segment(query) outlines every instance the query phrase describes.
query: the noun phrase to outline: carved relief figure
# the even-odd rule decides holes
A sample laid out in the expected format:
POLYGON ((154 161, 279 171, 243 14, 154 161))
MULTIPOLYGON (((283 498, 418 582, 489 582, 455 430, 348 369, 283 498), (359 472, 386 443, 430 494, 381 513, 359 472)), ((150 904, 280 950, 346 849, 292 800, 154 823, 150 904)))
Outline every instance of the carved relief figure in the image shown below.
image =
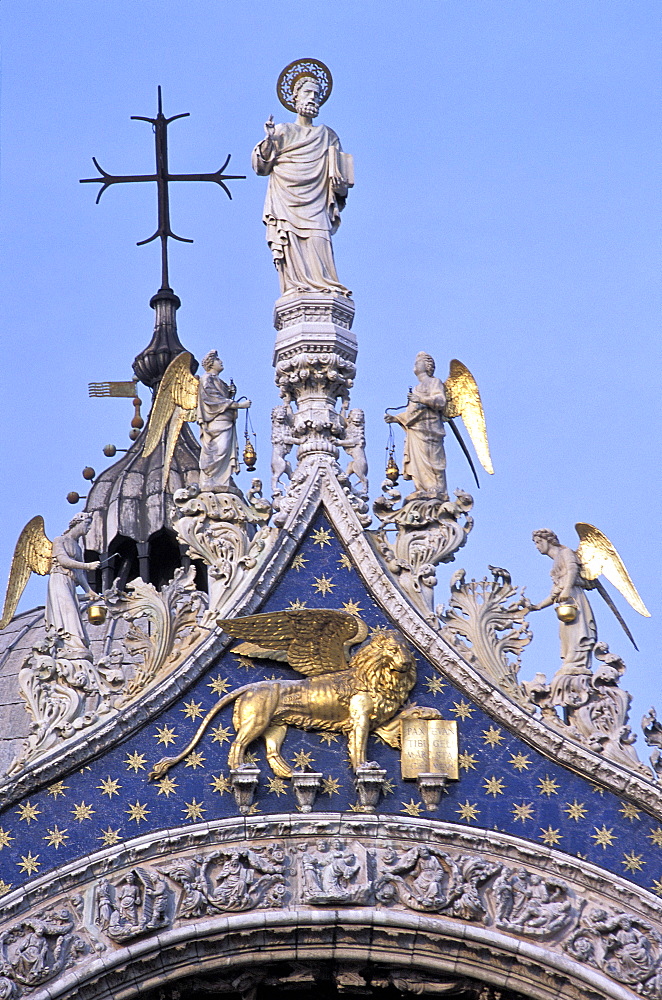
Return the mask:
POLYGON ((286 456, 297 441, 292 432, 292 415, 288 405, 278 405, 272 411, 272 457, 271 468, 272 472, 271 487, 274 495, 282 489, 280 483, 283 476, 287 476, 291 481, 292 477, 292 467, 286 456))
POLYGON ((494 882, 493 891, 496 907, 495 919, 497 927, 539 937, 550 936, 561 930, 566 930, 576 920, 577 914, 569 887, 562 881, 549 878, 543 879, 540 875, 521 869, 515 871, 506 867, 494 882))
POLYGON ((233 720, 237 735, 229 751, 228 764, 234 770, 242 765, 249 745, 261 736, 265 742, 267 759, 274 773, 281 777, 291 777, 292 769, 279 752, 289 726, 347 733, 351 764, 354 769, 366 763, 368 734, 390 720, 403 705, 416 680, 415 658, 396 632, 376 629, 370 641, 348 661, 348 648, 366 639, 368 631, 364 622, 356 616, 328 609, 306 609, 275 612, 231 620, 218 619, 218 625, 235 638, 246 640, 234 649, 235 653, 253 658, 286 662, 297 671, 308 675, 306 680, 266 680, 244 686, 225 696, 209 711, 189 745, 177 757, 160 760, 150 775, 152 779, 163 777, 168 769, 185 757, 201 738, 208 724, 218 712, 235 701, 233 720))
MULTIPOLYGON (((384 415, 386 423, 399 423, 405 431, 403 478, 413 481, 417 493, 447 499, 445 443, 445 423, 457 416, 462 417, 482 465, 488 473, 493 473, 488 444, 483 411, 477 384, 468 369, 458 360, 451 361, 450 374, 445 383, 435 376, 435 360, 425 352, 418 352, 414 365, 414 373, 418 379, 418 385, 409 391, 407 405, 403 412, 384 415)), ((460 438, 463 449, 473 471, 473 465, 466 447, 460 438)), ((459 433, 453 424, 454 433, 459 437, 459 433)))
POLYGON ((232 474, 239 470, 236 430, 237 410, 249 408, 252 402, 246 399, 235 401, 233 388, 219 378, 224 364, 213 349, 202 359, 203 373, 199 379, 191 373, 192 355, 184 351, 170 363, 160 383, 149 421, 143 452, 145 456, 150 455, 160 443, 167 427, 163 471, 163 489, 167 488, 170 467, 176 443, 185 421, 197 421, 200 427, 201 442, 199 487, 203 490, 223 490, 232 485, 232 474))
POLYGON ((308 851, 305 844, 300 848, 301 854, 302 896, 303 901, 312 904, 367 903, 371 895, 374 872, 374 859, 371 852, 363 852, 360 858, 356 852, 346 847, 345 842, 335 837, 330 843, 323 841, 318 844, 316 850, 308 851))
POLYGON ((346 420, 347 424, 344 435, 339 442, 350 458, 345 473, 348 478, 353 474, 358 481, 358 487, 361 494, 368 494, 368 465, 365 450, 366 445, 365 432, 365 419, 364 412, 360 409, 351 409, 347 415, 346 420))
POLYGON ((575 527, 580 538, 580 544, 576 552, 560 543, 556 534, 546 528, 533 532, 533 540, 540 553, 551 557, 553 564, 550 573, 553 584, 549 596, 537 605, 531 605, 530 610, 535 611, 556 605, 560 623, 561 654, 562 666, 554 681, 556 691, 554 703, 563 705, 565 677, 569 684, 574 673, 589 671, 592 652, 598 637, 592 609, 585 594, 587 590, 596 589, 611 608, 630 639, 634 642, 627 626, 598 577, 603 573, 619 590, 634 609, 644 616, 650 616, 635 588, 614 546, 600 530, 591 525, 579 522, 575 527))
POLYGON ((330 96, 332 84, 331 74, 323 64, 313 60, 305 60, 287 67, 280 76, 277 91, 282 104, 297 114, 296 122, 275 124, 272 115, 265 125, 265 138, 254 148, 251 165, 257 174, 269 177, 263 216, 268 244, 279 275, 281 294, 295 294, 303 292, 338 292, 344 295, 351 294, 338 280, 333 255, 331 236, 337 231, 349 188, 353 185, 351 159, 342 153, 338 135, 326 126, 313 124, 321 106, 330 96))
POLYGON ((184 858, 163 869, 163 873, 184 888, 178 904, 178 915, 187 918, 193 918, 219 911, 241 911, 262 907, 278 906, 282 901, 285 893, 284 868, 284 852, 277 846, 269 849, 216 851, 207 855, 197 854, 192 858, 184 858), (213 866, 220 866, 212 881, 209 872, 213 866))
POLYGON ((415 846, 398 858, 395 850, 387 850, 383 859, 385 876, 380 879, 377 886, 378 898, 383 901, 389 901, 391 897, 391 886, 395 889, 399 898, 407 905, 414 909, 438 913, 446 903, 446 889, 453 867, 449 856, 443 852, 433 850, 425 846, 415 846))
POLYGON ((92 514, 82 512, 74 516, 64 534, 56 537, 52 544, 45 534, 43 518, 38 515, 30 520, 19 536, 12 561, 0 628, 4 628, 14 616, 18 603, 32 572, 49 576, 45 617, 47 624, 63 637, 69 653, 89 656, 89 639, 81 616, 76 590, 79 585, 91 601, 99 597, 89 586, 85 572, 99 567, 99 561, 84 561, 80 540, 88 531, 92 520, 92 514))
MULTIPOLYGON (((20 986, 30 989, 40 985, 57 975, 69 961, 87 950, 85 943, 73 933, 75 924, 70 912, 64 909, 43 912, 34 917, 24 920, 0 935, 0 957, 3 973, 20 986)), ((3 995, 8 996, 15 995, 12 990, 3 995)))
POLYGON ((168 908, 168 887, 161 873, 156 870, 139 867, 129 872, 117 884, 112 884, 106 879, 101 879, 97 885, 95 897, 96 903, 96 923, 110 938, 116 941, 129 940, 151 930, 166 926, 170 923, 168 908))

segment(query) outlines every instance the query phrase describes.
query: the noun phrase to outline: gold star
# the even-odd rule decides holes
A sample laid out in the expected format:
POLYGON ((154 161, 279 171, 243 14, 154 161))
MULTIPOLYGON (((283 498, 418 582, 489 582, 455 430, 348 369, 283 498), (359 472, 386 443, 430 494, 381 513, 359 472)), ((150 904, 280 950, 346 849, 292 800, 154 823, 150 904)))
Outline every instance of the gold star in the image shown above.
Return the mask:
POLYGON ((135 804, 129 803, 129 808, 124 811, 128 814, 130 820, 134 821, 139 825, 140 821, 146 820, 147 816, 150 812, 145 805, 136 800, 135 804))
POLYGON ((348 614, 356 616, 362 614, 362 609, 358 602, 351 600, 347 602, 344 602, 342 606, 344 611, 348 614))
POLYGON ((330 746, 333 743, 337 743, 339 738, 337 734, 330 732, 325 732, 320 735, 320 740, 330 746))
POLYGON ((422 805, 420 802, 414 802, 412 797, 409 802, 402 804, 402 811, 411 816, 416 817, 420 816, 422 805))
POLYGON ((555 780, 546 775, 545 778, 539 780, 538 785, 541 794, 543 794, 549 797, 553 794, 557 794, 559 786, 555 780))
POLYGON ((654 845, 662 847, 662 827, 658 827, 654 830, 652 830, 648 837, 654 845))
POLYGON ((613 828, 607 829, 604 823, 601 829, 594 827, 596 833, 590 836, 595 840, 596 844, 602 846, 604 851, 609 845, 610 847, 615 839, 613 833, 613 828))
POLYGON ((511 755, 509 763, 517 770, 521 772, 529 767, 530 761, 528 756, 518 752, 517 754, 511 755))
POLYGON ((460 767, 466 770, 472 769, 476 769, 477 758, 471 754, 464 752, 459 754, 458 760, 459 760, 460 767))
POLYGON ((271 777, 267 779, 268 791, 277 795, 278 796, 285 794, 287 786, 281 777, 271 777))
POLYGON ((250 670, 255 667, 253 661, 249 657, 239 654, 233 654, 234 659, 237 661, 238 666, 246 670, 250 670))
POLYGON ((71 812, 79 823, 87 819, 91 818, 95 811, 92 809, 91 805, 87 805, 83 800, 80 804, 74 804, 74 807, 71 812))
POLYGON ((296 555, 293 561, 292 565, 294 569, 298 572, 303 569, 309 560, 304 557, 302 553, 296 555))
POLYGON ((321 577, 314 579, 314 590, 318 593, 322 594, 323 596, 332 591, 336 584, 332 583, 332 580, 323 574, 321 577))
POLYGON ((202 702, 195 703, 193 699, 188 703, 184 702, 184 706, 181 710, 187 718, 194 720, 200 717, 202 717, 203 713, 201 706, 202 702))
POLYGON ((446 686, 440 677, 426 677, 425 681, 428 692, 434 694, 438 694, 442 693, 446 686))
POLYGON ((256 814, 260 812, 260 809, 257 803, 254 803, 249 806, 248 813, 249 815, 256 814))
POLYGON ((651 887, 652 887, 655 893, 662 896, 662 879, 654 879, 651 887))
POLYGON ((55 824, 52 830, 47 830, 47 834, 43 839, 47 841, 49 847, 53 847, 57 850, 65 841, 68 837, 66 830, 59 830, 58 826, 55 824))
POLYGON ((5 894, 11 889, 12 885, 11 883, 5 883, 3 879, 0 879, 0 896, 5 894))
POLYGON ((4 828, 0 827, 0 850, 5 847, 10 846, 11 840, 15 839, 10 833, 9 831, 5 831, 4 828))
POLYGON ((332 797, 335 794, 339 794, 340 785, 339 780, 329 775, 328 777, 323 779, 322 786, 322 792, 332 797))
POLYGON ((41 864, 38 860, 39 855, 32 856, 31 852, 29 851, 27 856, 22 856, 18 866, 24 873, 29 875, 38 870, 41 864))
POLYGON ((552 846, 558 844, 562 838, 558 828, 553 830, 550 824, 547 829, 541 828, 541 835, 540 839, 547 845, 552 846))
POLYGON ((32 804, 29 801, 24 804, 18 806, 19 819, 22 821, 26 821, 29 826, 32 821, 36 821, 41 812, 36 805, 32 804))
POLYGON ((157 740, 157 742, 167 747, 178 738, 173 728, 170 727, 165 724, 161 727, 157 727, 157 733, 153 735, 157 740))
POLYGON ((389 779, 385 779, 382 786, 383 795, 385 796, 393 793, 395 786, 393 781, 389 779))
POLYGON ((115 831, 109 826, 106 830, 102 831, 102 835, 98 839, 103 841, 104 846, 113 846, 118 843, 120 839, 119 834, 119 828, 115 831))
POLYGON ((301 610, 305 608, 308 602, 298 599, 295 601, 290 601, 288 606, 288 610, 301 610))
POLYGON ((462 699, 459 703, 455 702, 453 707, 450 711, 454 713, 456 717, 465 720, 472 717, 473 708, 462 699))
POLYGON ((192 820, 202 819, 205 808, 202 803, 198 803, 194 797, 191 803, 186 803, 185 808, 181 811, 185 812, 185 819, 192 820))
POLYGON ((503 794, 503 781, 493 776, 484 780, 484 788, 487 794, 492 794, 495 798, 499 794, 503 794))
POLYGON ((185 767, 190 767, 195 770, 199 767, 204 767, 205 759, 201 752, 193 751, 185 759, 185 767))
POLYGON ((52 796, 55 800, 60 795, 64 796, 66 790, 68 790, 69 786, 64 785, 64 781, 60 781, 53 784, 48 790, 48 794, 52 796))
POLYGON ((504 738, 503 734, 500 729, 499 729, 491 725, 489 729, 483 731, 483 741, 493 747, 500 744, 504 738))
POLYGON ((102 791, 102 795, 107 795, 111 801, 113 795, 119 795, 119 789, 120 787, 118 779, 112 779, 109 775, 106 779, 102 779, 101 784, 97 788, 102 791))
POLYGON ((347 554, 343 553, 337 561, 339 569, 345 569, 351 572, 352 568, 352 562, 347 554))
POLYGON ((576 799, 571 803, 566 803, 564 810, 567 814, 569 818, 578 822, 584 819, 586 814, 587 810, 584 804, 577 803, 576 799))
POLYGON ((624 858, 621 863, 628 871, 633 872, 642 870, 643 866, 646 862, 642 860, 644 855, 640 854, 635 854, 633 850, 629 854, 625 853, 623 857, 624 858))
POLYGON ((208 684, 213 693, 221 695, 225 694, 228 691, 230 684, 229 680, 218 675, 214 678, 208 684))
POLYGON ((169 776, 166 776, 158 782, 158 795, 164 794, 168 799, 171 793, 175 793, 178 786, 177 782, 169 776))
POLYGON ((512 809, 514 820, 524 822, 532 818, 534 810, 533 805, 529 803, 522 803, 520 804, 514 804, 512 809))
POLYGON ((301 770, 304 770, 311 767, 314 762, 314 759, 311 753, 301 750, 294 754, 292 759, 295 766, 301 770))
POLYGON ((349 811, 357 813, 358 812, 364 812, 366 808, 359 803, 353 803, 349 805, 349 811))
POLYGON ((470 822, 476 819, 480 812, 477 807, 477 804, 470 804, 467 799, 464 803, 459 805, 459 809, 456 809, 462 819, 470 822))
POLYGON ((230 742, 230 729, 219 724, 219 725, 212 730, 212 742, 216 742, 222 745, 225 742, 230 742))
POLYGON ((212 776, 211 786, 214 791, 222 795, 226 792, 230 792, 232 787, 229 780, 224 775, 212 776))
POLYGON ((619 811, 623 816, 625 818, 631 821, 639 820, 640 816, 640 811, 633 804, 625 802, 620 808, 619 811))
POLYGON ((245 754, 245 763, 254 766, 258 766, 258 760, 257 756, 255 752, 250 752, 245 754))
POLYGON ((125 763, 128 769, 132 769, 136 774, 141 769, 143 769, 146 762, 146 757, 138 752, 136 751, 126 756, 125 763))
POLYGON ((313 544, 317 544, 322 548, 326 545, 331 545, 331 536, 329 531, 325 528, 321 528, 313 531, 312 536, 311 535, 313 544))

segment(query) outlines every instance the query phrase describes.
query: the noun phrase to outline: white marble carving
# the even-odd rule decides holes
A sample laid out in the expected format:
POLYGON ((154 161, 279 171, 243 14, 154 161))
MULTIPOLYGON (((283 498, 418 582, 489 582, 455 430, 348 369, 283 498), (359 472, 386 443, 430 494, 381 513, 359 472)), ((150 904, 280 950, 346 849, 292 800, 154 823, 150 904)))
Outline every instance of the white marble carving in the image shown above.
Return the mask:
POLYGON ((104 878, 98 882, 95 901, 96 925, 113 941, 121 942, 131 940, 156 929, 168 926, 171 921, 170 891, 162 874, 156 870, 137 866, 115 884, 104 878))
POLYGON ((285 902, 286 892, 284 873, 285 855, 280 845, 271 845, 266 848, 262 847, 226 851, 220 850, 185 858, 163 869, 163 873, 180 886, 182 891, 177 905, 177 913, 180 918, 190 919, 216 912, 239 911, 279 906, 285 902))

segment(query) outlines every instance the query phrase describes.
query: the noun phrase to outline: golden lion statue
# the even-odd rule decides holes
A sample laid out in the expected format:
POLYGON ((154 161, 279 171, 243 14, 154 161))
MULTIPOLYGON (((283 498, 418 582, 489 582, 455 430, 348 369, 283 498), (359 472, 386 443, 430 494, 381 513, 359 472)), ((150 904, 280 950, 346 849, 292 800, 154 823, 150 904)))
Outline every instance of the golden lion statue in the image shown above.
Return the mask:
POLYGON ((287 663, 295 670, 306 675, 306 680, 265 680, 245 685, 221 698, 205 717, 191 742, 176 758, 164 758, 154 766, 150 779, 160 778, 196 746, 213 717, 230 703, 235 702, 233 718, 236 736, 228 755, 228 765, 233 770, 243 764, 247 747, 260 736, 264 738, 267 760, 278 777, 291 777, 292 769, 279 753, 289 725, 309 730, 327 730, 347 733, 350 760, 354 770, 366 763, 368 735, 388 723, 404 704, 416 681, 416 666, 413 654, 395 631, 376 628, 369 642, 349 659, 349 648, 367 639, 368 627, 359 617, 336 610, 306 609, 266 613, 233 620, 219 620, 218 624, 232 637, 246 640, 232 651, 250 658, 275 660, 287 663))

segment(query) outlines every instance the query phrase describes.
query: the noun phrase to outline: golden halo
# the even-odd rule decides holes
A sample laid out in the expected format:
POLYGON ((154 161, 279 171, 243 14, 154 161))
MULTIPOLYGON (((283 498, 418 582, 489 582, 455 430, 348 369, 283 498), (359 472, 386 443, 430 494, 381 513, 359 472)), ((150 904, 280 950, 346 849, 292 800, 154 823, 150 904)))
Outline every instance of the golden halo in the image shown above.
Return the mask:
POLYGON ((279 75, 276 88, 279 101, 289 110, 296 113, 293 95, 293 87, 302 76, 313 76, 320 86, 320 106, 325 103, 331 93, 333 83, 331 73, 326 65, 316 59, 300 59, 289 64, 279 75))

